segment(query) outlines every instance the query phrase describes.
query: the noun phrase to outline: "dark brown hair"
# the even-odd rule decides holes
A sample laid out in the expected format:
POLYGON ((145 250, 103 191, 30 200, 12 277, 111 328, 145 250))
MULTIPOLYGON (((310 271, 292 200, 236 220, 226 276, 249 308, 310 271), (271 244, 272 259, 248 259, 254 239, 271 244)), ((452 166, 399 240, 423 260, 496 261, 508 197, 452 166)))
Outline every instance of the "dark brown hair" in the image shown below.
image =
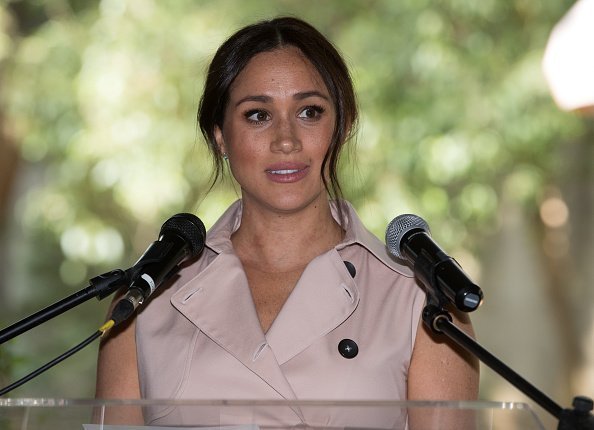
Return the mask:
MULTIPOLYGON (((230 88, 234 80, 255 55, 289 46, 293 46, 299 49, 315 68, 322 78, 329 92, 336 111, 336 122, 331 143, 322 165, 321 175, 326 189, 333 199, 339 200, 343 196, 337 173, 337 167, 340 153, 344 144, 351 136, 357 122, 358 112, 353 86, 347 66, 335 47, 315 28, 302 20, 291 17, 280 17, 271 20, 263 21, 242 28, 225 41, 218 49, 209 67, 203 92, 198 111, 198 122, 214 160, 212 187, 222 175, 224 161, 215 140, 215 126, 222 129, 225 109, 228 101, 230 88), (328 168, 329 184, 323 172, 328 168)), ((342 216, 341 206, 337 206, 342 216)))

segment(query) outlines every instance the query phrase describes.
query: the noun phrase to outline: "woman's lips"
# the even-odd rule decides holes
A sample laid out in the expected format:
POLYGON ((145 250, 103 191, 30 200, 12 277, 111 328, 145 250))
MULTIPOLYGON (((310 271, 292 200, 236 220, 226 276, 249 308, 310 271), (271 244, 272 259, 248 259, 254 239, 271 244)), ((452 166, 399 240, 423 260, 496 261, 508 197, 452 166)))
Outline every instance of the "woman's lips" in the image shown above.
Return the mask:
POLYGON ((266 175, 271 181, 279 183, 291 183, 296 182, 304 178, 309 172, 309 166, 301 163, 280 163, 271 166, 266 169, 266 175))

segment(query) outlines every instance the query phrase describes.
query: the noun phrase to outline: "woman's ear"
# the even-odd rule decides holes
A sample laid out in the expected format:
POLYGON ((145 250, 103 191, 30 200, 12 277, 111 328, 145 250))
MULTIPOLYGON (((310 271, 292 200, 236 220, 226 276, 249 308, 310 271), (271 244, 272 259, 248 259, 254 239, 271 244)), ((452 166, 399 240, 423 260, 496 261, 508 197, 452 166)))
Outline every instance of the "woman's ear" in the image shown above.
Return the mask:
POLYGON ((215 140, 221 155, 226 156, 227 152, 224 142, 223 134, 221 129, 219 126, 215 126, 214 130, 214 134, 215 140))

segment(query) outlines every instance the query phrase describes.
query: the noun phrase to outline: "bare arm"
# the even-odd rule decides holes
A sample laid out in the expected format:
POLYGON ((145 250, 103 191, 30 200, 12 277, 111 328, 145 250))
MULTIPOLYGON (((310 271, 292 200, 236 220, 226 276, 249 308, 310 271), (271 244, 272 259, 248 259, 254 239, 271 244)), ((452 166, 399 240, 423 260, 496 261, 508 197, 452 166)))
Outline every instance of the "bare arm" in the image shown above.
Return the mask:
MULTIPOLYGON (((423 324, 419 324, 409 372, 408 387, 408 400, 474 400, 478 399, 479 371, 478 360, 448 339, 443 335, 435 334, 423 324)), ((473 418, 469 414, 441 412, 439 417, 425 411, 418 414, 413 413, 409 415, 411 429, 420 428, 432 428, 433 420, 437 420, 441 428, 466 428, 462 422, 473 418), (446 422, 451 424, 444 426, 446 422)), ((475 337, 468 314, 452 312, 453 323, 469 335, 475 337)))
MULTIPOLYGON (((104 336, 101 342, 98 359, 96 389, 95 397, 99 399, 140 399, 140 391, 138 375, 135 336, 135 320, 131 319, 114 328, 104 336)), ((145 424, 140 407, 131 406, 123 407, 106 408, 103 423, 116 424, 145 424)), ((101 419, 101 411, 95 411, 95 422, 101 419)))

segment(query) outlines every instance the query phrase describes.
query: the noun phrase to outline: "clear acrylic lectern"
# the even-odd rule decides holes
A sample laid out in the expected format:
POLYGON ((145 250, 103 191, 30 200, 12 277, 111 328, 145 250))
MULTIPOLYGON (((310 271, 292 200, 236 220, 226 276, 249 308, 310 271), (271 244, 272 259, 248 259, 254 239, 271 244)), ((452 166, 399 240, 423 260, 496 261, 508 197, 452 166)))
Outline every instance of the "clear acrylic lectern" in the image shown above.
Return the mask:
POLYGON ((433 430, 448 429, 465 430, 543 430, 542 425, 529 407, 522 403, 475 402, 403 402, 381 401, 288 401, 197 400, 193 401, 159 400, 112 400, 106 401, 78 399, 0 399, 0 430, 52 430, 56 429, 99 430, 136 430, 140 428, 164 429, 199 429, 211 428, 231 430, 285 429, 388 429, 433 430), (144 423, 134 419, 125 417, 141 417, 144 423))

